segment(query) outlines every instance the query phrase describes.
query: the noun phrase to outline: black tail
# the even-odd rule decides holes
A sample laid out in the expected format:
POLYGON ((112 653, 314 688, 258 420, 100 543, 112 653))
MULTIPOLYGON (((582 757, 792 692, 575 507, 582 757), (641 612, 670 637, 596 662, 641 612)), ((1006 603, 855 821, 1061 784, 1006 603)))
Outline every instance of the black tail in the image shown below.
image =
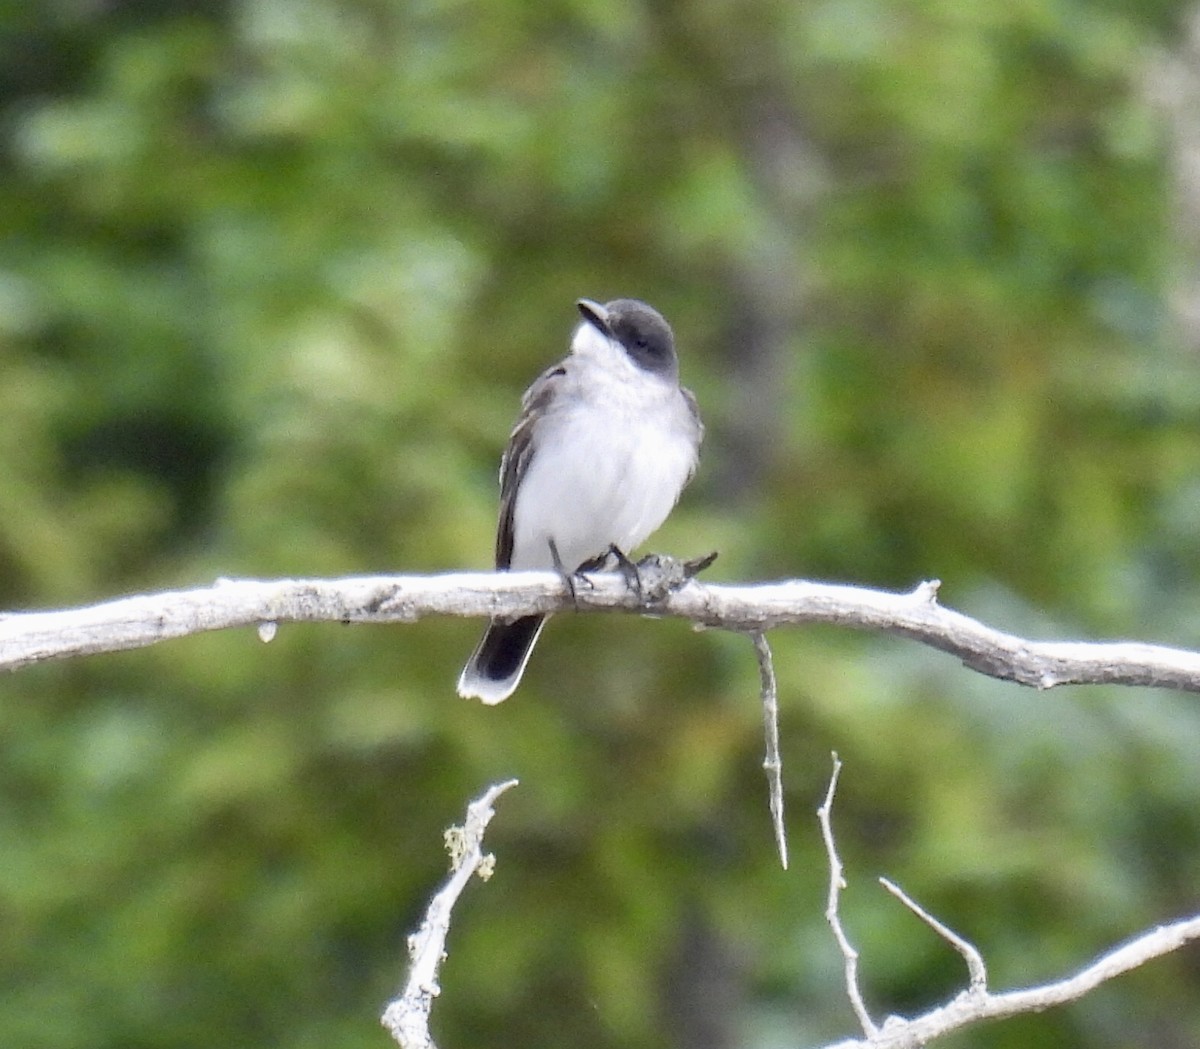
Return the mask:
POLYGON ((491 622, 460 675, 457 688, 459 694, 466 698, 478 698, 487 704, 494 705, 504 700, 517 688, 531 653, 547 617, 543 615, 531 615, 509 622, 495 620, 491 622))

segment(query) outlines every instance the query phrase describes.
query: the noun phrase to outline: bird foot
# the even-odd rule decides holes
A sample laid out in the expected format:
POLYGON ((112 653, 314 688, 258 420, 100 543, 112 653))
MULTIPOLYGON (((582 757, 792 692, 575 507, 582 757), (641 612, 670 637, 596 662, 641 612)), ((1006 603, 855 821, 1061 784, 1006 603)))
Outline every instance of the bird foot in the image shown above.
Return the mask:
MULTIPOLYGON (((586 577, 585 572, 595 570, 591 561, 586 562, 573 571, 567 569, 561 559, 555 541, 551 538, 548 543, 554 569, 569 592, 574 610, 579 611, 577 592, 577 586, 583 586, 589 589, 594 589, 594 585, 591 580, 586 577)), ((602 564, 605 559, 601 558, 597 559, 602 564)))

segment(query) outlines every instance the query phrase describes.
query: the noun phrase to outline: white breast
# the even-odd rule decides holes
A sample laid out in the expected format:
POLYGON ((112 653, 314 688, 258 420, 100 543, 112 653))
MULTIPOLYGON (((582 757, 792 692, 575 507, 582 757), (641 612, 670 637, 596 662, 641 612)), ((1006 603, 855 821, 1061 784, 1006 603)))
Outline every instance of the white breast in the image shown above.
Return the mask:
POLYGON ((553 539, 564 567, 571 569, 606 552, 611 544, 631 553, 664 522, 696 464, 699 429, 677 383, 671 378, 652 375, 636 367, 622 351, 585 325, 576 336, 561 393, 539 422, 534 436, 535 450, 516 497, 513 525, 514 542, 511 566, 515 569, 553 566, 549 543, 553 539))

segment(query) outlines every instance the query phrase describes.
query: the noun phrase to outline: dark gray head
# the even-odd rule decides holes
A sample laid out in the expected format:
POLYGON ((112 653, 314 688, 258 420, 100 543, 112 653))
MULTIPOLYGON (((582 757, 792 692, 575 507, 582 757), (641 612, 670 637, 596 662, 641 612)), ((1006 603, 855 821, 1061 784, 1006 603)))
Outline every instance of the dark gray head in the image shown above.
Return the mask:
POLYGON ((623 298, 613 300, 603 305, 586 299, 579 300, 577 305, 584 319, 603 334, 617 341, 636 365, 651 373, 675 377, 678 369, 672 329, 660 313, 644 302, 634 299, 623 298))

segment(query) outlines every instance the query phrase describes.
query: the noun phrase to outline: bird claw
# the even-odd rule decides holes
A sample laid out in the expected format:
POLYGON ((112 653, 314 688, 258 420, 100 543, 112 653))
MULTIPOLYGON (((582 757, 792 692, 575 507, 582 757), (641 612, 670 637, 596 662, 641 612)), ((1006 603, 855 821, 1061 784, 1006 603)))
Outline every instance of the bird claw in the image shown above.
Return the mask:
POLYGON ((621 573, 628 587, 637 593, 639 603, 646 604, 639 565, 632 562, 624 552, 612 543, 606 556, 614 558, 616 563, 616 567, 621 573))
POLYGON ((718 556, 716 550, 703 556, 683 561, 661 554, 649 553, 635 563, 615 544, 611 544, 605 553, 584 562, 574 571, 567 570, 561 560, 554 540, 549 540, 549 546, 554 567, 570 593, 573 604, 578 611, 576 587, 581 584, 591 590, 595 586, 586 573, 608 570, 619 570, 629 589, 634 591, 640 604, 648 608, 665 599, 669 593, 681 587, 710 566, 718 556))

